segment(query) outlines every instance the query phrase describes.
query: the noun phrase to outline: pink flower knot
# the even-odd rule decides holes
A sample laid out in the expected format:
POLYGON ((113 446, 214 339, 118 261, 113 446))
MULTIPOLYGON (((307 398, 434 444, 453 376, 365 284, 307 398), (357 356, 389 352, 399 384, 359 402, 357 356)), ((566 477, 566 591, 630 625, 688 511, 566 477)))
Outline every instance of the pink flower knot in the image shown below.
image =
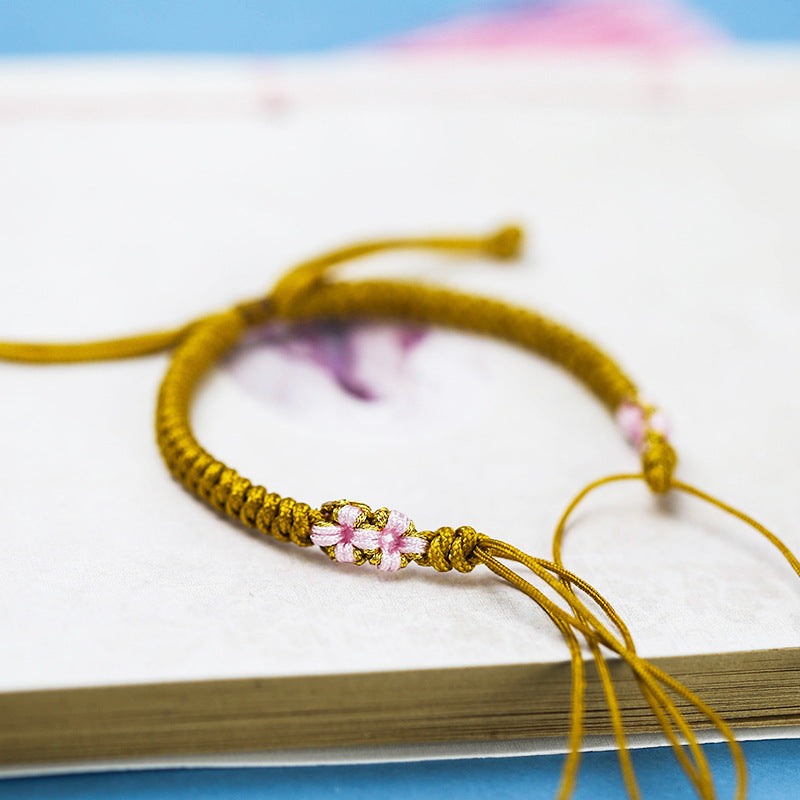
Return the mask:
POLYGON ((668 421, 663 413, 657 410, 650 411, 640 402, 625 399, 618 407, 616 413, 616 419, 628 439, 640 452, 644 445, 648 430, 662 434, 667 439, 669 432, 669 426, 668 421))
POLYGON ((428 543, 426 539, 408 534, 412 527, 410 519, 399 511, 391 511, 384 527, 380 529, 357 527, 358 520, 364 511, 356 505, 345 505, 339 509, 334 522, 313 525, 310 537, 313 543, 322 547, 334 547, 335 560, 348 563, 355 563, 355 548, 371 551, 380 551, 381 556, 378 568, 384 571, 397 571, 402 565, 402 554, 424 554, 428 543))

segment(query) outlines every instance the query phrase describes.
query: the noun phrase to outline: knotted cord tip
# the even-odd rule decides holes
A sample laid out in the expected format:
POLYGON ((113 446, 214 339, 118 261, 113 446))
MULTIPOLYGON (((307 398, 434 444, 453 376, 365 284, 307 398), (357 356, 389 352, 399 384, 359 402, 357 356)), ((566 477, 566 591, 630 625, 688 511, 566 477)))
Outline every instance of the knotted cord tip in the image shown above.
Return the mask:
POLYGON ((642 463, 645 479, 650 489, 657 494, 664 494, 670 489, 672 482, 672 475, 678 459, 674 449, 663 434, 653 430, 649 430, 646 435, 642 451, 642 463))
POLYGON ((499 259, 511 259, 515 258, 521 254, 524 242, 524 233, 521 227, 514 225, 509 225, 502 228, 488 238, 485 244, 485 249, 488 254, 499 259))
POLYGON ((443 527, 433 531, 423 532, 419 534, 428 540, 428 548, 425 558, 419 561, 424 565, 428 564, 441 573, 453 569, 463 573, 469 572, 481 561, 475 552, 485 537, 470 526, 463 526, 455 529, 448 527, 443 527))

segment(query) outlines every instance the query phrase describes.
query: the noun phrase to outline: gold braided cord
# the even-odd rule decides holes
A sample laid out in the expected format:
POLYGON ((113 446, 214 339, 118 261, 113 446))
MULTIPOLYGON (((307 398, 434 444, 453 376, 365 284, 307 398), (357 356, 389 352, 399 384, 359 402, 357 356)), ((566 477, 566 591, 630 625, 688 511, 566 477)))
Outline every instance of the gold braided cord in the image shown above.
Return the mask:
MULTIPOLYGON (((636 396, 635 386, 612 359, 583 337, 539 314, 503 302, 434 287, 400 281, 325 282, 329 270, 347 260, 398 247, 439 249, 450 251, 475 251, 501 259, 512 257, 520 247, 520 230, 509 226, 488 237, 440 238, 377 241, 344 248, 304 263, 289 272, 266 297, 240 305, 230 311, 210 317, 188 328, 175 351, 159 395, 156 425, 158 443, 170 471, 190 490, 218 509, 267 534, 304 546, 310 545, 310 527, 322 521, 321 512, 256 485, 206 452, 195 439, 189 421, 189 406, 194 389, 207 370, 235 343, 247 327, 279 320, 300 321, 314 319, 392 319, 450 327, 504 339, 559 363, 579 378, 613 411, 625 397, 636 396)), ((423 564, 435 558, 448 534, 445 528, 441 533, 423 532, 432 542, 426 555, 419 557, 403 556, 403 563, 413 560, 423 564)))
POLYGON ((234 310, 208 318, 203 325, 196 327, 176 349, 159 394, 156 417, 156 434, 158 443, 169 470, 185 487, 215 508, 268 535, 303 546, 310 545, 310 527, 322 520, 322 514, 306 505, 267 491, 263 486, 256 485, 213 457, 196 441, 189 422, 189 408, 193 392, 200 378, 238 339, 245 327, 245 321, 241 314, 234 310))
MULTIPOLYGON (((585 339, 538 314, 497 301, 409 283, 378 281, 323 285, 306 294, 297 296, 291 310, 285 306, 280 318, 296 320, 319 319, 388 318, 430 323, 493 335, 520 345, 560 363, 583 380, 611 409, 636 389, 613 361, 585 339)), ((270 319, 269 305, 249 305, 207 318, 190 329, 176 348, 159 394, 156 423, 157 440, 170 472, 189 489, 216 508, 267 534, 305 546, 310 544, 310 527, 322 521, 322 515, 305 504, 278 495, 252 483, 205 451, 194 438, 189 419, 189 408, 194 388, 216 361, 232 347, 247 327, 270 319), (253 308, 261 308, 257 316, 253 308)), ((426 561, 426 557, 405 560, 426 561)), ((432 552, 438 552, 438 541, 432 552)))
MULTIPOLYGON (((646 421, 641 443, 642 472, 605 477, 585 487, 568 506, 557 526, 553 541, 554 561, 536 558, 467 526, 417 531, 411 522, 408 533, 425 548, 401 553, 400 567, 412 562, 443 572, 454 569, 465 574, 482 564, 531 598, 551 620, 568 644, 572 668, 571 709, 567 754, 558 791, 558 800, 567 800, 575 786, 580 757, 586 680, 581 636, 595 661, 619 752, 620 767, 629 797, 641 797, 626 741, 625 726, 604 652, 618 656, 632 671, 640 689, 699 798, 711 800, 716 796, 709 765, 689 722, 672 697, 677 695, 701 712, 728 742, 737 773, 737 800, 746 796, 746 769, 742 752, 729 727, 697 695, 637 654, 629 630, 611 605, 597 590, 565 568, 560 554, 569 516, 589 493, 610 482, 641 480, 656 494, 676 489, 705 500, 751 525, 774 544, 800 576, 800 563, 780 539, 747 515, 691 486, 673 479, 677 455, 653 420, 653 410, 638 402, 636 387, 615 362, 592 343, 566 327, 532 311, 500 301, 416 283, 382 280, 351 282, 331 281, 331 270, 352 259, 396 248, 427 248, 459 254, 474 253, 503 260, 517 255, 521 245, 521 231, 512 225, 486 237, 444 237, 378 240, 346 247, 303 263, 285 275, 268 295, 172 330, 91 343, 59 344, 0 343, 0 359, 45 363, 123 358, 175 348, 160 389, 156 413, 156 440, 171 474, 196 496, 239 522, 282 541, 310 546, 313 526, 330 524, 344 505, 355 506, 361 528, 382 530, 391 512, 346 501, 331 501, 316 509, 253 483, 206 451, 195 438, 190 421, 191 401, 200 381, 249 327, 281 321, 390 319, 441 326, 496 337, 552 360, 574 374, 613 412, 633 401, 646 421), (507 561, 523 566, 558 597, 557 602, 502 562, 507 561)), ((381 552, 353 548, 354 563, 381 563, 381 552)), ((335 548, 327 545, 321 548, 334 558, 335 548)))
POLYGON ((48 343, 0 342, 0 359, 30 363, 70 363, 120 359, 140 356, 158 352, 173 346, 183 338, 195 322, 184 327, 139 335, 88 342, 70 343, 48 343))
POLYGON ((566 327, 530 310, 501 301, 417 283, 372 280, 360 282, 324 283, 298 297, 291 306, 283 308, 281 318, 299 321, 321 318, 339 320, 382 320, 391 319, 434 325, 476 333, 507 341, 546 358, 562 366, 587 385, 610 410, 615 409, 624 398, 635 395, 636 387, 615 362, 592 343, 566 327))
POLYGON ((346 261, 391 249, 431 249, 457 253, 480 254, 502 261, 518 256, 522 246, 522 232, 517 226, 507 226, 486 237, 442 237, 378 240, 340 249, 303 263, 288 272, 267 296, 238 306, 250 325, 262 323, 278 318, 298 321, 308 319, 352 320, 357 319, 392 319, 443 326, 491 336, 514 343, 557 362, 585 382, 612 411, 627 397, 636 396, 635 386, 616 363, 589 341, 568 328, 527 309, 487 298, 422 284, 396 281, 329 282, 331 270, 346 261))

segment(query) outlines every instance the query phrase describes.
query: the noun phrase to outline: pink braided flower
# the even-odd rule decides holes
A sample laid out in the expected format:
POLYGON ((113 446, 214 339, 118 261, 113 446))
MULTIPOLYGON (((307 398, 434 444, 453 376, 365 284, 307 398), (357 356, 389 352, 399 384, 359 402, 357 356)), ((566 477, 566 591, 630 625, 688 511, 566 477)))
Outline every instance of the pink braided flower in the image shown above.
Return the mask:
POLYGON ((312 526, 310 538, 314 544, 323 547, 334 546, 335 559, 340 562, 355 563, 354 548, 381 551, 381 559, 378 568, 384 571, 395 571, 401 567, 401 554, 424 554, 428 541, 421 537, 406 535, 410 527, 410 518, 398 511, 391 511, 386 524, 381 530, 356 527, 356 522, 363 510, 353 505, 346 505, 339 509, 336 523, 317 525, 312 526))
POLYGON ((378 569, 386 571, 397 571, 401 565, 401 554, 423 554, 427 546, 427 540, 421 537, 406 535, 411 521, 407 516, 398 511, 392 510, 386 524, 379 534, 379 546, 382 554, 378 569))
POLYGON ((652 430, 668 437, 669 431, 669 425, 663 413, 659 411, 654 411, 648 416, 642 404, 631 400, 621 402, 616 412, 617 421, 623 430, 627 438, 639 451, 643 448, 647 431, 652 430))

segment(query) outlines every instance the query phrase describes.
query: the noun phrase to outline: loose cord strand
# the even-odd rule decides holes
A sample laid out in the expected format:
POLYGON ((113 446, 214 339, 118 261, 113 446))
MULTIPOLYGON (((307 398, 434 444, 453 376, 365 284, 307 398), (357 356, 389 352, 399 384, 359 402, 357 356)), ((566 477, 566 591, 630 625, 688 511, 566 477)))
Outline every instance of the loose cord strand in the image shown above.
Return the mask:
MULTIPOLYGON (((533 558, 504 542, 487 539, 482 542, 478 552, 479 560, 497 574, 532 598, 552 619, 558 619, 582 633, 588 642, 600 642, 618 654, 626 661, 637 676, 669 711, 686 737, 697 759, 699 772, 695 778, 695 770, 690 767, 689 776, 701 797, 709 800, 715 796, 709 768, 702 750, 682 714, 651 676, 651 665, 617 640, 561 582, 546 573, 551 572, 568 579, 576 577, 558 565, 533 558), (496 560, 493 556, 516 561, 529 568, 567 601, 577 613, 574 618, 518 574, 496 560)), ((670 688, 678 692, 690 703, 707 716, 726 738, 733 736, 718 716, 713 714, 695 695, 670 677, 670 688)), ((634 781, 630 774, 626 778, 626 785, 633 786, 634 781)), ((598 596, 597 591, 582 582, 589 589, 592 596, 598 596)), ((743 783, 736 797, 744 797, 743 783)), ((682 766, 688 762, 679 758, 682 766)), ((608 601, 603 601, 604 606, 609 607, 608 601)))
POLYGON ((571 664, 571 681, 570 714, 567 755, 564 764, 555 800, 568 800, 574 792, 580 767, 581 749, 583 738, 583 713, 585 702, 586 679, 584 662, 579 641, 572 630, 558 619, 548 614, 563 636, 569 648, 571 664))
MULTIPOLYGON (((641 693, 652 710, 679 763, 702 798, 714 796, 713 782, 706 758, 690 727, 680 713, 675 713, 676 709, 668 704, 664 714, 663 693, 649 682, 644 681, 637 673, 636 677, 641 693), (687 740, 694 762, 688 758, 673 729, 673 722, 687 740)), ((561 568, 557 573, 566 589, 574 594, 574 586, 580 588, 604 613, 620 633, 627 648, 635 653, 635 646, 629 630, 612 606, 589 584, 561 568)), ((619 743, 624 741, 624 730, 621 723, 621 717, 617 718, 612 714, 621 762, 621 770, 628 784, 633 784, 633 767, 628 758, 622 755, 623 750, 619 743)), ((607 674, 604 655, 595 641, 590 641, 589 645, 599 670, 607 674)), ((547 570, 552 565, 542 559, 534 559, 547 570)), ((577 616, 586 621, 578 610, 577 616)))
POLYGON ((152 354, 174 347, 196 323, 191 323, 178 328, 103 340, 69 343, 33 343, 9 341, 0 342, 0 359, 4 360, 43 364, 54 363, 71 363, 123 359, 152 354))
MULTIPOLYGON (((658 691, 652 692, 650 686, 638 678, 642 692, 655 715, 679 762, 702 798, 714 791, 709 768, 704 754, 697 744, 693 733, 681 714, 673 720, 689 744, 695 759, 694 763, 688 759, 680 742, 676 737, 671 723, 657 697, 658 691)), ((577 586, 583 592, 599 607, 621 635, 626 646, 635 654, 635 647, 630 633, 625 624, 610 604, 592 586, 559 565, 559 569, 554 572, 567 587, 574 592, 573 587, 577 586)), ((550 569, 553 564, 542 559, 533 559, 546 569, 550 569)), ((602 653, 598 648, 597 653, 602 657, 602 653)))
MULTIPOLYGON (((715 725, 724 735, 728 742, 737 775, 737 798, 743 798, 746 793, 746 766, 741 748, 736 741, 733 732, 713 710, 697 698, 687 695, 685 688, 670 676, 649 664, 648 670, 652 676, 675 692, 696 705, 715 725)), ((765 537, 782 555, 799 577, 800 575, 800 562, 784 542, 764 526, 745 513, 701 490, 689 484, 672 479, 669 487, 698 498, 714 506, 744 522, 765 537)), ((640 480, 647 482, 647 475, 636 473, 611 475, 592 482, 579 492, 568 505, 557 525, 553 538, 553 549, 554 563, 562 567, 562 546, 567 522, 578 505, 594 490, 614 482, 640 480)), ((652 709, 661 722, 660 715, 654 705, 650 703, 652 709)), ((687 732, 681 730, 685 738, 687 732)), ((628 637, 623 634, 627 644, 628 637)), ((685 763, 680 759, 685 770, 685 763)), ((692 773, 687 771, 691 778, 692 773)))
MULTIPOLYGON (((713 784, 709 768, 704 754, 697 743, 693 733, 681 714, 675 715, 670 707, 665 714, 657 692, 653 692, 650 686, 637 676, 641 692, 651 708, 674 753, 676 758, 701 797, 713 796, 713 784), (694 758, 694 762, 687 757, 682 745, 675 735, 673 721, 688 743, 694 758)), ((613 624, 622 636, 625 644, 632 652, 636 652, 633 640, 627 627, 610 604, 592 587, 576 576, 560 570, 559 573, 561 581, 572 592, 576 586, 589 596, 613 624)), ((602 652, 593 641, 590 645, 595 659, 604 659, 602 652)), ((546 569, 549 562, 537 559, 546 569)))
POLYGON ((796 574, 800 577, 800 562, 794 554, 784 542, 767 528, 745 513, 689 484, 673 479, 672 488, 696 497, 718 508, 742 521, 763 535, 783 556, 790 565, 796 574))
MULTIPOLYGON (((286 308, 301 294, 320 281, 333 267, 345 262, 380 252, 405 249, 424 249, 446 251, 453 253, 480 254, 502 260, 512 259, 520 253, 523 242, 523 231, 516 225, 507 225, 487 236, 410 237, 369 241, 337 249, 302 263, 286 273, 267 297, 238 305, 236 310, 249 319, 268 309, 268 316, 274 315, 277 306, 286 308)), ((211 317, 202 317, 180 327, 121 337, 71 343, 0 341, 0 360, 18 361, 28 363, 71 363, 123 359, 152 354, 174 347, 194 328, 211 317)))
MULTIPOLYGON (((628 660, 636 675, 645 685, 665 706, 686 738, 698 766, 697 780, 693 779, 696 772, 684 758, 677 757, 681 765, 689 764, 690 770, 687 774, 695 785, 700 796, 704 798, 714 796, 710 769, 704 754, 683 715, 647 673, 641 673, 641 669, 647 667, 647 662, 637 657, 634 649, 623 646, 606 631, 571 591, 567 590, 565 597, 576 612, 576 617, 584 624, 589 624, 599 637, 588 637, 587 642, 599 638, 602 643, 628 660), (633 657, 632 661, 628 659, 628 655, 633 657)), ((492 541, 497 556, 517 561, 532 569, 535 562, 555 574, 580 586, 621 630, 627 630, 619 617, 607 601, 591 586, 560 566, 540 559, 535 559, 507 544, 492 541)), ((541 574, 551 587, 561 594, 564 584, 560 581, 554 581, 541 574)), ((527 587, 517 586, 529 594, 530 585, 514 573, 510 573, 527 587)), ((673 737, 665 730, 668 739, 672 742, 673 737)), ((585 636, 587 631, 584 626, 581 631, 585 636)), ((632 642, 628 633, 627 640, 632 642)))
MULTIPOLYGON (((680 765, 691 781, 699 795, 704 798, 714 796, 713 782, 706 758, 684 718, 668 705, 666 714, 656 691, 648 683, 641 680, 637 674, 642 694, 654 714, 680 765), (676 738, 670 717, 677 725, 689 745, 694 761, 688 758, 679 740, 676 738)), ((628 786, 635 783, 633 767, 627 754, 627 748, 624 744, 624 729, 621 716, 612 713, 611 717, 617 739, 621 770, 628 786)), ((606 606, 601 603, 599 597, 593 597, 594 602, 599 605, 621 634, 627 647, 635 653, 635 648, 630 632, 610 605, 606 606)), ((607 670, 602 652, 595 642, 590 642, 593 656, 602 674, 606 674, 607 670)), ((585 495, 598 485, 603 485, 596 482, 588 487, 573 500, 562 518, 566 518, 585 495)), ((554 544, 554 562, 562 567, 560 555, 560 538, 564 527, 560 524, 554 544)), ((572 586, 582 583, 562 577, 562 581, 568 590, 572 590, 572 586)), ((630 787, 627 792, 632 796, 630 787)))
POLYGON ((404 249, 421 249, 446 251, 452 253, 482 254, 498 259, 513 259, 521 252, 523 238, 522 230, 518 226, 508 225, 488 236, 470 237, 465 236, 402 238, 369 241, 338 249, 302 263, 285 274, 266 298, 254 301, 254 311, 264 304, 281 313, 292 307, 300 297, 328 276, 331 269, 343 263, 381 252, 404 249))

